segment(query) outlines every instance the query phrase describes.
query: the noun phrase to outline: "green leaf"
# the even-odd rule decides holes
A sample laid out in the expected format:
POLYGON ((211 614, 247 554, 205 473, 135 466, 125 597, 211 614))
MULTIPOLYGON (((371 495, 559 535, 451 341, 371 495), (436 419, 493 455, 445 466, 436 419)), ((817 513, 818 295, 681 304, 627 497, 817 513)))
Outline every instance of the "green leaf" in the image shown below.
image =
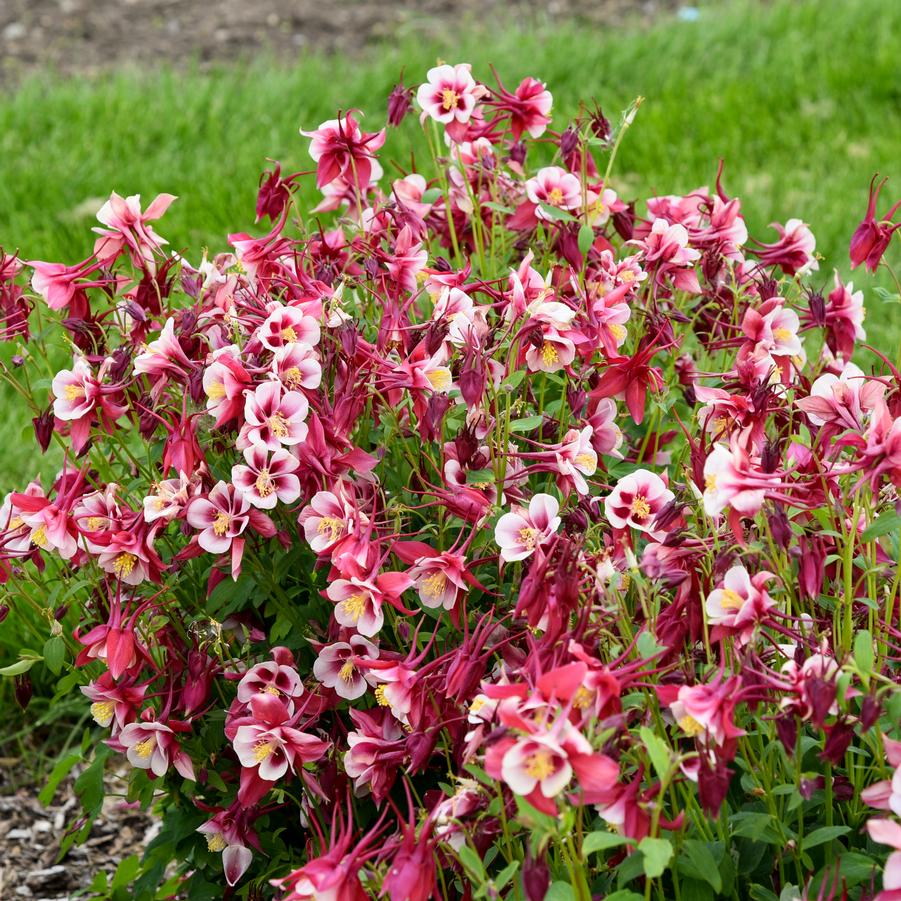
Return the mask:
POLYGON ((583 256, 587 255, 595 239, 594 229, 589 224, 585 224, 580 227, 578 235, 578 249, 583 256))
POLYGON ((511 432, 527 432, 532 431, 542 425, 544 418, 542 415, 534 415, 513 420, 510 425, 511 432))
POLYGON ((654 768, 659 778, 663 779, 667 777, 671 764, 671 757, 670 750, 667 744, 647 727, 642 726, 639 731, 641 739, 650 758, 654 768))
POLYGON ((486 876, 484 866, 481 859, 477 853, 467 845, 462 845, 458 851, 458 855, 461 862, 471 876, 477 879, 481 882, 485 882, 486 876))
POLYGON ((99 812, 104 796, 104 788, 103 781, 105 760, 110 751, 106 745, 97 745, 95 752, 94 760, 77 778, 74 785, 76 794, 91 818, 99 812))
POLYGON ((541 210, 549 220, 556 221, 574 221, 574 217, 571 213, 567 211, 543 202, 539 204, 541 210))
POLYGON ((666 870, 673 855, 673 848, 668 839, 645 837, 639 844, 638 848, 642 852, 644 872, 648 878, 657 878, 666 870))
POLYGON ((605 895, 605 901, 643 901, 643 896, 633 891, 626 889, 621 889, 613 893, 605 895))
POLYGON ((46 642, 43 649, 43 655, 45 664, 52 673, 57 676, 60 674, 65 657, 66 648, 63 639, 58 636, 52 636, 46 642))
POLYGON ((553 881, 549 887, 545 897, 544 901, 573 901, 575 895, 572 886, 568 883, 564 881, 553 881))
POLYGON ((866 528, 861 537, 864 543, 869 542, 876 538, 901 529, 901 515, 894 512, 882 514, 866 528))
POLYGON ((83 758, 79 753, 73 752, 58 760, 50 774, 46 784, 38 795, 38 799, 40 803, 46 806, 50 804, 57 788, 60 783, 71 770, 75 764, 83 758))
POLYGON ((0 675, 7 676, 15 676, 23 674, 29 671, 37 660, 34 658, 23 659, 0 669, 0 675))
POLYGON ((132 855, 123 859, 117 867, 110 886, 111 890, 124 887, 130 884, 137 875, 140 869, 140 858, 136 855, 132 855))
POLYGON ((859 671, 863 674, 868 676, 872 674, 875 659, 873 641, 871 634, 868 630, 861 630, 855 635, 853 647, 853 657, 859 671))
POLYGON ((648 631, 641 632, 636 641, 636 648, 642 658, 647 659, 653 657, 666 649, 665 647, 659 644, 654 636, 648 631))
POLYGON ((624 836, 609 832, 600 831, 596 831, 585 836, 582 842, 582 853, 586 856, 597 851, 608 849, 632 842, 632 840, 624 836))
POLYGON ((507 884, 516 872, 519 866, 519 861, 515 860, 503 869, 493 881, 495 886, 498 890, 502 890, 507 884))
POLYGON ((846 826, 825 826, 814 830, 804 837, 802 844, 802 850, 806 851, 821 844, 829 842, 850 832, 850 828, 846 826))
POLYGON ((433 203, 443 196, 440 188, 433 187, 425 190, 421 197, 421 202, 427 204, 433 203))
POLYGON ((707 844, 698 840, 690 839, 684 842, 681 849, 693 866, 698 876, 709 884, 717 894, 722 891, 722 880, 716 860, 707 844))

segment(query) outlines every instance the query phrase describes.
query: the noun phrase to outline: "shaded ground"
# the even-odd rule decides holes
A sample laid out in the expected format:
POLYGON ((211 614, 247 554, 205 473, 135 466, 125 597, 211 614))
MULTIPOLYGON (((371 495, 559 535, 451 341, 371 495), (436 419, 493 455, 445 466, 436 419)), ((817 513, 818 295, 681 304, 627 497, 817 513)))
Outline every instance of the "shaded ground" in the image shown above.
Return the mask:
POLYGON ((226 62, 267 49, 283 60, 298 60, 308 49, 353 51, 369 43, 392 38, 403 32, 446 38, 448 31, 501 21, 535 20, 538 24, 572 18, 596 25, 620 22, 624 17, 649 19, 664 8, 676 6, 675 0, 488 0, 282 0, 4 0, 0 5, 0 79, 11 82, 30 72, 50 68, 66 73, 97 72, 125 64, 141 66, 196 60, 202 63, 226 62))
MULTIPOLYGON (((150 816, 138 809, 129 808, 120 798, 106 796, 102 814, 95 822, 88 839, 83 845, 73 846, 62 860, 58 862, 60 842, 67 830, 80 816, 79 803, 72 790, 72 779, 66 780, 59 787, 51 804, 45 808, 37 798, 37 788, 22 788, 9 795, 0 769, 0 897, 5 901, 24 899, 39 901, 74 901, 77 892, 84 892, 101 871, 111 877, 120 861, 132 855, 140 856, 158 828, 150 816)), ((109 776, 106 792, 124 792, 125 784, 121 778, 109 776)))

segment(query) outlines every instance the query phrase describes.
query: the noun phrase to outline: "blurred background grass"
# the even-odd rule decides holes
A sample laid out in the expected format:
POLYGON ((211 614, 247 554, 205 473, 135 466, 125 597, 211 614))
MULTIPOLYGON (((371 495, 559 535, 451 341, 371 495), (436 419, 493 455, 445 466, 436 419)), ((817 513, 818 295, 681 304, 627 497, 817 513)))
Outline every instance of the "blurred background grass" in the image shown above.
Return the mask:
MULTIPOLYGON (((726 159, 725 188, 741 198, 753 235, 772 241, 767 223, 798 216, 812 225, 823 258, 819 278, 826 284, 835 265, 847 277, 849 236, 865 210, 867 185, 875 170, 896 176, 887 193, 901 194, 901 142, 901 4, 879 0, 775 0, 769 3, 734 2, 701 4, 696 17, 664 17, 649 28, 633 26, 600 31, 539 17, 529 23, 493 23, 461 33, 450 28, 442 42, 427 42, 407 37, 355 57, 305 55, 292 66, 265 60, 209 70, 122 71, 89 79, 30 76, 0 100, 0 245, 27 258, 75 262, 91 253, 93 215, 111 190, 150 198, 163 190, 180 196, 157 230, 196 263, 203 247, 222 251, 229 231, 251 230, 257 181, 268 157, 281 160, 287 171, 310 167, 306 141, 297 133, 349 107, 360 107, 373 130, 384 122, 386 98, 403 67, 413 83, 438 59, 472 62, 478 78, 490 79, 489 61, 512 87, 527 73, 546 81, 554 95, 554 127, 561 130, 583 100, 597 99, 611 120, 639 94, 647 98, 618 155, 612 183, 625 198, 682 192, 713 182, 719 157, 726 159)), ((22 485, 38 471, 50 476, 60 459, 37 457, 26 410, 9 391, 2 392, 0 493, 22 485)), ((872 290, 877 281, 860 272, 855 281, 866 290, 869 339, 887 351, 894 349, 901 326, 897 307, 884 305, 872 290)), ((14 657, 22 642, 12 616, 0 630, 0 664, 14 657)), ((396 145, 393 137, 380 156, 389 161, 396 145)), ((6 346, 0 352, 7 363, 15 348, 6 346)), ((408 120, 403 141, 418 127, 408 120)))

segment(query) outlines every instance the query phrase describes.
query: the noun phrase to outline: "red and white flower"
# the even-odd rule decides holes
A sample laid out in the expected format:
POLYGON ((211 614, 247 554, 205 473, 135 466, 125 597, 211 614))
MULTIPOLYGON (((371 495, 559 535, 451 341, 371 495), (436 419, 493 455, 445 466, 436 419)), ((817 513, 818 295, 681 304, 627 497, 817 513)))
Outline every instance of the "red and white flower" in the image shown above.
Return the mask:
POLYGON ((503 515, 498 521, 495 528, 495 540, 500 548, 500 557, 507 562, 512 562, 528 558, 536 548, 550 541, 561 525, 558 500, 549 494, 538 493, 531 498, 528 509, 515 505, 510 512, 503 515))

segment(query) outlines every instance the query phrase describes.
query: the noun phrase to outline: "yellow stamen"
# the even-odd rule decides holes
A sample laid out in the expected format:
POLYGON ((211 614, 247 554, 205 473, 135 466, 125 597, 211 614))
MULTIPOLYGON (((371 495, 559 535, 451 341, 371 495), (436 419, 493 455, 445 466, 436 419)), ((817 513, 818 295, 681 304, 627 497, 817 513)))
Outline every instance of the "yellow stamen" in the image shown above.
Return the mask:
POLYGON ((283 373, 283 379, 285 383, 289 388, 294 389, 301 387, 302 379, 302 374, 300 370, 297 366, 292 366, 283 373))
POLYGON ((717 477, 715 473, 710 473, 705 476, 705 489, 708 491, 715 491, 717 486, 717 477))
POLYGON ((72 401, 86 397, 86 392, 83 386, 73 384, 65 385, 65 400, 72 401))
POLYGON ((366 605, 366 599, 365 595, 361 593, 357 593, 343 601, 344 611, 354 624, 358 621, 365 611, 366 605))
POLYGON ((423 594, 432 599, 438 599, 444 592, 447 580, 445 573, 441 571, 436 571, 429 576, 422 582, 421 587, 423 594))
POLYGON ((340 668, 338 675, 345 682, 349 682, 353 679, 355 670, 353 662, 348 661, 340 668))
POLYGON ((484 696, 478 696, 470 703, 470 713, 477 714, 487 703, 487 698, 484 696))
POLYGON ((229 530, 231 519, 230 515, 224 511, 217 512, 217 514, 213 523, 213 528, 214 534, 220 537, 224 536, 229 530))
POLYGON ((120 578, 127 578, 132 572, 137 561, 137 557, 129 553, 123 552, 116 557, 113 563, 113 572, 120 578))
POLYGON ((31 537, 31 541, 37 546, 42 548, 47 546, 46 526, 42 525, 35 530, 31 537))
POLYGON ((441 391, 448 389, 452 381, 450 371, 446 368, 441 367, 432 370, 426 373, 426 377, 434 390, 441 391))
POLYGON ((456 91, 450 88, 446 88, 441 91, 442 101, 442 107, 446 112, 456 108, 458 105, 460 97, 456 91))
POLYGON ((207 387, 206 390, 207 397, 212 400, 218 400, 224 398, 226 395, 226 390, 223 382, 214 382, 207 387))
POLYGON ((378 704, 381 706, 390 706, 390 702, 386 695, 386 685, 379 685, 375 690, 374 694, 378 704))
POLYGON ((207 847, 209 851, 215 853, 223 851, 227 846, 227 842, 221 833, 206 834, 207 847))
POLYGON ((609 330, 614 339, 618 344, 623 342, 628 334, 626 330, 621 324, 613 323, 608 325, 609 330))
POLYGON ((705 731, 705 727, 690 715, 685 715, 678 720, 679 725, 688 736, 693 737, 703 733, 705 731))
POLYGON ((269 473, 269 469, 263 468, 258 475, 255 484, 256 489, 260 496, 264 498, 270 496, 275 489, 274 483, 269 473))
POLYGON ((541 351, 541 356, 543 363, 547 366, 551 366, 559 360, 559 356, 556 347, 551 342, 545 341, 542 346, 541 351))
POLYGON ((144 740, 136 744, 134 747, 135 752, 140 758, 145 759, 151 756, 156 746, 156 740, 152 737, 144 740))
POLYGON ((592 474, 596 468, 596 463, 594 457, 587 453, 583 453, 576 456, 574 461, 576 465, 590 471, 588 474, 592 474))
POLYGON ((591 691, 584 686, 580 686, 575 694, 573 698, 573 707, 580 709, 585 709, 592 705, 594 698, 594 692, 591 691))
POLYGON ((335 517, 329 516, 323 516, 320 520, 317 526, 317 534, 323 534, 327 532, 329 541, 334 542, 343 531, 344 525, 343 521, 335 517))
POLYGON ((564 197, 563 192, 559 187, 555 187, 548 193, 548 201, 551 205, 558 206, 563 203, 564 197))
POLYGON ((781 342, 786 342, 792 339, 793 335, 789 329, 782 327, 773 330, 774 337, 781 342))
POLYGON ((280 413, 276 413, 269 417, 268 424, 270 429, 277 438, 282 439, 288 437, 289 433, 288 424, 286 418, 280 413))
POLYGON ((527 549, 532 550, 535 546, 538 533, 536 529, 531 527, 525 527, 520 530, 518 536, 520 541, 527 549))
POLYGON ((267 684, 262 691, 276 697, 279 697, 281 694, 278 688, 272 684, 267 684))
POLYGON ((297 335, 293 327, 289 326, 281 330, 281 336, 282 340, 288 343, 292 343, 297 341, 297 335))
POLYGON ((254 758, 257 762, 261 762, 270 756, 275 749, 276 746, 274 742, 258 741, 253 748, 253 754, 254 758))
POLYGON ((529 756, 526 761, 525 769, 528 776, 535 779, 540 782, 552 775, 555 769, 551 752, 545 748, 541 748, 529 756))
POLYGON ((103 726, 108 726, 112 719, 114 711, 114 702, 108 701, 100 701, 92 703, 90 707, 91 716, 98 725, 103 726))
POLYGON ((724 589, 721 601, 721 607, 725 609, 735 610, 741 608, 744 602, 744 600, 738 593, 731 589, 724 589))
POLYGON ((649 504, 645 497, 641 495, 636 495, 631 504, 630 510, 633 517, 637 519, 645 519, 650 515, 651 509, 649 504))

